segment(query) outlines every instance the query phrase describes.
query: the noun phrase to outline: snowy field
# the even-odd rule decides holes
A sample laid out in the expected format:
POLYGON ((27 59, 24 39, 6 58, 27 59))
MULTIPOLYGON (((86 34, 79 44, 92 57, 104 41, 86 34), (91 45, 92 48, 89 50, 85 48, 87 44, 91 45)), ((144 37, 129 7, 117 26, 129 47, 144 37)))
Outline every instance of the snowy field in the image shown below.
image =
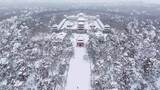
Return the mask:
POLYGON ((86 47, 77 47, 76 44, 76 39, 80 37, 82 38, 83 36, 85 44, 87 43, 88 37, 87 35, 74 34, 72 38, 72 41, 74 45, 74 55, 71 60, 70 62, 70 66, 68 74, 66 89, 64 90, 90 90, 90 63, 86 61, 88 60, 85 59, 85 56, 87 56, 86 47))

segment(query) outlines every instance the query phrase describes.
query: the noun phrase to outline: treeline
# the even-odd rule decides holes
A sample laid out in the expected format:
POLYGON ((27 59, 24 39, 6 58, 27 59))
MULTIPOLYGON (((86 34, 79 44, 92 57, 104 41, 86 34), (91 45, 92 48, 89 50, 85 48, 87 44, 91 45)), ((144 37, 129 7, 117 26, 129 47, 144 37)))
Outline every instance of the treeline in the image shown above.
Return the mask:
POLYGON ((160 87, 158 83, 158 81, 160 78, 160 52, 160 29, 156 28, 153 24, 152 20, 146 21, 142 21, 135 19, 126 24, 126 28, 123 30, 112 29, 102 36, 96 36, 96 34, 91 34, 88 46, 88 53, 91 59, 92 65, 92 71, 91 69, 92 77, 92 86, 93 90, 106 90, 110 89, 123 90, 158 90, 160 87))

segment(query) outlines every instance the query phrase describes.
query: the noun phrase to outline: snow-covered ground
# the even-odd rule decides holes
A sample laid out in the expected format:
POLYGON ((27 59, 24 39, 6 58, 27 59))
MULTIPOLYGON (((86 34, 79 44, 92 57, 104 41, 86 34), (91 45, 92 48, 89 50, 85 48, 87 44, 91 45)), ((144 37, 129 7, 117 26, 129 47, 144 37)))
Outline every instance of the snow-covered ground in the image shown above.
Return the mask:
POLYGON ((68 74, 67 82, 65 90, 90 90, 90 64, 86 58, 84 58, 88 56, 86 51, 86 47, 76 47, 76 40, 81 37, 81 38, 83 37, 85 45, 87 43, 88 39, 88 35, 82 34, 74 34, 71 40, 72 40, 72 41, 74 45, 74 55, 71 60, 70 62, 70 66, 68 74))

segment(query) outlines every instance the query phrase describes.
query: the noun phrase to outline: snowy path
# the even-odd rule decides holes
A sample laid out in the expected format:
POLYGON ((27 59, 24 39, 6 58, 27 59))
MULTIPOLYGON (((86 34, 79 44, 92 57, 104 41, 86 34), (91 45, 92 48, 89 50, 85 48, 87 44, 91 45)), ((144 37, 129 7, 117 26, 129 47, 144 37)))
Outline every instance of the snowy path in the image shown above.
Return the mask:
POLYGON ((82 35, 74 34, 74 36, 72 40, 72 41, 74 45, 74 55, 71 60, 70 62, 70 66, 67 79, 67 84, 65 90, 90 90, 90 65, 88 61, 84 59, 86 58, 83 57, 87 56, 86 48, 84 47, 76 47, 76 38, 80 37, 78 36, 83 36, 85 40, 85 43, 87 43, 88 37, 87 35, 82 35))

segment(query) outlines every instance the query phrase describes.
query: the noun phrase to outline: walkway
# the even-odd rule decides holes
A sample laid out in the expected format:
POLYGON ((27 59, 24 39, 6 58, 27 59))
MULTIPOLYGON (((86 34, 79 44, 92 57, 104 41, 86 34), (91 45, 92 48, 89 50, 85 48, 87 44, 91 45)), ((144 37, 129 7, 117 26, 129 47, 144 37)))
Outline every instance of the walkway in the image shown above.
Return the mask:
POLYGON ((86 35, 82 35, 74 34, 74 38, 73 36, 72 41, 74 45, 74 55, 71 60, 70 62, 70 66, 68 74, 67 83, 65 90, 90 90, 90 66, 89 62, 85 59, 87 56, 86 47, 76 47, 76 40, 78 37, 82 37, 84 38, 84 42, 87 43, 88 39, 88 36, 86 35))

